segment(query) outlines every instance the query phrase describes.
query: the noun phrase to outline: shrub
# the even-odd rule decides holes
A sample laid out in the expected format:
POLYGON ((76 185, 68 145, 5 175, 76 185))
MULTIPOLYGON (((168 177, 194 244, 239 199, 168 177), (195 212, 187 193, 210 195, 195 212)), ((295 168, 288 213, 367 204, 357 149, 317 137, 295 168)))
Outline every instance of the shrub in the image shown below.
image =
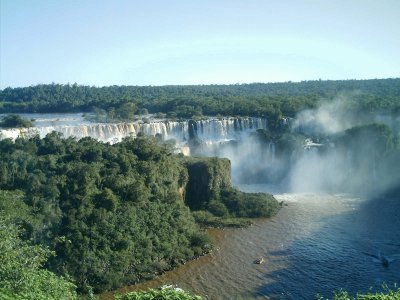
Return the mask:
POLYGON ((141 291, 131 292, 124 295, 118 295, 114 298, 117 300, 162 300, 166 299, 187 300, 199 300, 203 299, 199 296, 191 294, 178 288, 167 287, 162 289, 151 289, 147 291, 141 291))

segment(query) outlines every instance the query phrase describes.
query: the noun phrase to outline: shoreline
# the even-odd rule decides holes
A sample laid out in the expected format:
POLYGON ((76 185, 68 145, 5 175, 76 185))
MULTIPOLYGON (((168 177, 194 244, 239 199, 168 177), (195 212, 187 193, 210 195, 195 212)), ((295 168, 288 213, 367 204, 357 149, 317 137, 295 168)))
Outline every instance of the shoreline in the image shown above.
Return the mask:
MULTIPOLYGON (((143 290, 147 290, 151 288, 157 288, 166 284, 161 281, 166 277, 172 273, 185 268, 194 267, 191 265, 201 266, 205 264, 211 260, 214 253, 220 251, 220 246, 223 241, 227 238, 224 233, 227 231, 233 231, 241 228, 211 228, 206 230, 211 237, 213 241, 214 246, 213 250, 208 253, 204 255, 201 255, 196 258, 187 261, 183 264, 175 267, 156 276, 154 278, 139 282, 133 285, 129 285, 116 289, 117 290, 103 292, 99 294, 96 294, 99 300, 113 300, 115 294, 124 294, 129 292, 143 290)), ((207 296, 197 292, 195 293, 200 296, 205 297, 207 296)), ((177 283, 169 283, 174 285, 177 283)))

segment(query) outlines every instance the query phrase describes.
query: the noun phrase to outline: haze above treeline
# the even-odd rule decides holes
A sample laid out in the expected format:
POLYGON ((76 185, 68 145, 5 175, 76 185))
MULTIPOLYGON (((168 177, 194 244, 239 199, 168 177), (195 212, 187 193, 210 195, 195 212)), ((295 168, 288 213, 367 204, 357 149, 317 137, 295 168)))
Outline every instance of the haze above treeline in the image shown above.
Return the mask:
POLYGON ((336 99, 340 97, 345 99, 351 109, 365 113, 391 113, 400 111, 400 78, 386 79, 354 80, 286 82, 278 83, 259 83, 232 85, 126 86, 93 87, 74 84, 63 85, 54 83, 18 88, 7 88, 0 91, 0 113, 30 113, 75 112, 89 112, 95 109, 111 110, 120 108, 127 103, 134 103, 133 110, 144 109, 151 113, 166 113, 168 117, 176 118, 189 118, 196 116, 230 115, 235 116, 262 116, 271 119, 277 119, 283 116, 295 117, 296 113, 304 109, 315 108, 322 102, 336 99))
POLYGON ((0 65, 0 88, 23 86, 32 84, 56 82, 62 83, 75 82, 92 85, 133 84, 140 85, 238 83, 320 79, 358 79, 400 77, 400 39, 400 2, 395 0, 373 1, 291 1, 263 0, 239 1, 220 0, 186 1, 181 0, 163 1, 147 1, 123 0, 99 2, 94 0, 80 1, 32 1, 2 0, 0 12, 0 65))

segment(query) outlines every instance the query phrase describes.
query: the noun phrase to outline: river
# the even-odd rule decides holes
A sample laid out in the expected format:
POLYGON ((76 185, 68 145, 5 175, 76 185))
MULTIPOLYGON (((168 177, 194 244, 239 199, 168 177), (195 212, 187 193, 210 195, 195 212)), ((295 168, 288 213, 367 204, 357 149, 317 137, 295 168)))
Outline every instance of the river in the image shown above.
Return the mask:
MULTIPOLYGON (((390 261, 400 254, 400 206, 397 199, 367 200, 347 194, 293 194, 277 193, 276 198, 287 203, 274 218, 257 220, 252 227, 241 229, 209 230, 217 248, 209 255, 188 263, 153 280, 135 286, 119 289, 121 293, 133 290, 152 288, 172 284, 210 299, 315 299, 316 293, 331 298, 333 290, 344 289, 353 292, 367 292, 369 288, 380 289, 383 283, 393 287, 395 282, 400 282, 400 259, 393 261, 386 267, 372 256, 381 253, 387 256, 390 261), (265 263, 260 265, 254 264, 254 260, 262 256, 265 258, 265 263)), ((269 187, 261 185, 242 185, 241 189, 247 191, 270 191, 269 187)), ((110 299, 111 293, 104 293, 101 299, 110 299)))
MULTIPOLYGON (((347 194, 301 194, 285 193, 279 189, 264 185, 239 185, 240 189, 250 192, 268 192, 274 194, 278 200, 287 203, 274 218, 256 220, 253 226, 241 229, 209 230, 215 242, 215 250, 210 254, 188 263, 153 280, 131 287, 122 288, 120 292, 172 284, 210 299, 314 299, 318 293, 328 297, 332 296, 332 291, 342 288, 354 293, 366 291, 370 288, 380 288, 384 282, 392 287, 395 282, 400 283, 400 200, 392 198, 369 200, 347 194), (386 267, 372 256, 378 257, 383 253, 390 259, 398 258, 386 267), (265 264, 258 265, 253 262, 261 256, 265 258, 265 264)), ((46 114, 24 115, 35 120, 34 125, 42 129, 57 127, 75 136, 103 136, 112 139, 130 134, 118 127, 116 131, 111 130, 115 124, 91 124, 84 120, 81 114, 46 114)), ((238 129, 233 120, 225 122, 215 120, 208 124, 210 135, 233 133, 238 129)), ((263 124, 255 126, 250 122, 248 127, 244 122, 239 129, 246 134, 248 128, 262 128, 263 124)), ((310 182, 309 173, 302 168, 300 173, 303 181, 310 182)), ((251 155, 242 159, 243 164, 236 170, 249 165, 251 155)), ((161 123, 156 123, 142 126, 154 126, 153 134, 157 133, 161 123)), ((101 294, 101 299, 110 299, 112 293, 101 294)), ((269 162, 274 163, 274 152, 271 148, 269 162)), ((260 159, 255 159, 251 169, 260 165, 260 159)), ((329 178, 325 168, 318 176, 329 178)), ((174 133, 169 126, 165 131, 166 135, 174 133)), ((189 126, 181 126, 186 131, 189 126)), ((178 136, 187 136, 185 132, 178 136)))

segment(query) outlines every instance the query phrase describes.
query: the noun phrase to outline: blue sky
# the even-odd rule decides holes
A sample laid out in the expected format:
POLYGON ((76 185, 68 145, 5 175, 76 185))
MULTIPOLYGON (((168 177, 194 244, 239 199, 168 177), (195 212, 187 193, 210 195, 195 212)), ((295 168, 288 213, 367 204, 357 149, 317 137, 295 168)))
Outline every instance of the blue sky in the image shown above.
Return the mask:
POLYGON ((42 83, 74 83, 99 86, 118 85, 212 84, 293 81, 320 79, 359 79, 400 77, 400 0, 394 0, 189 0, 160 0, 156 1, 116 0, 0 0, 0 88, 32 85, 42 83))

